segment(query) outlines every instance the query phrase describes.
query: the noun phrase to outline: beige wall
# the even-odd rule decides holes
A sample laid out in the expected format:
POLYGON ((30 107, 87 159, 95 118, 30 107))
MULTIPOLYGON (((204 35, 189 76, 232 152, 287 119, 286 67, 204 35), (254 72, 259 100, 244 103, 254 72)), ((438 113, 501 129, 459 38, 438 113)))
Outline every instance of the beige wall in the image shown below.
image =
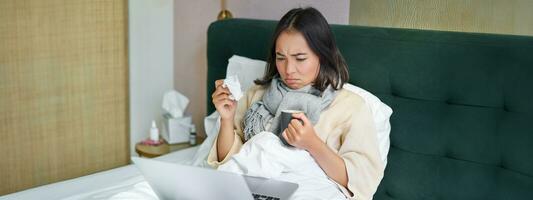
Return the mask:
POLYGON ((444 30, 468 32, 478 32, 523 35, 533 35, 533 0, 351 0, 350 5, 350 24, 355 25, 425 29, 444 30))
POLYGON ((269 1, 261 0, 227 0, 227 6, 234 16, 255 19, 261 19, 278 20, 287 12, 292 8, 301 7, 307 7, 311 6, 318 9, 322 13, 329 23, 334 24, 348 24, 349 18, 349 8, 350 0, 267 0, 269 1))
POLYGON ((207 29, 210 23, 216 20, 218 12, 220 8, 220 1, 216 0, 203 0, 199 1, 176 1, 174 5, 175 10, 174 17, 174 80, 174 88, 188 97, 190 101, 187 110, 193 117, 193 122, 196 126, 198 135, 204 136, 203 119, 206 115, 206 96, 207 64, 207 29))

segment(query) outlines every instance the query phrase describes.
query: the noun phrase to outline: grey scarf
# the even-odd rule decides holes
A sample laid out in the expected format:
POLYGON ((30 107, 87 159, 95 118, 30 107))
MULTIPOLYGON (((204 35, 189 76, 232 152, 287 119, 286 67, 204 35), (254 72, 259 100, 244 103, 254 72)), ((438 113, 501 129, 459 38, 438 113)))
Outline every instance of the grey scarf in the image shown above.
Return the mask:
POLYGON ((282 110, 290 109, 291 110, 300 110, 304 112, 311 123, 316 124, 318 121, 322 110, 326 109, 335 97, 335 90, 330 86, 322 93, 318 90, 310 85, 309 85, 297 90, 293 90, 288 87, 277 77, 273 78, 270 86, 265 92, 262 99, 253 104, 246 112, 244 118, 244 130, 245 140, 249 139, 255 135, 263 131, 270 131, 276 134, 278 134, 283 130, 280 130, 280 114, 282 110), (266 125, 271 121, 270 130, 266 130, 266 125))

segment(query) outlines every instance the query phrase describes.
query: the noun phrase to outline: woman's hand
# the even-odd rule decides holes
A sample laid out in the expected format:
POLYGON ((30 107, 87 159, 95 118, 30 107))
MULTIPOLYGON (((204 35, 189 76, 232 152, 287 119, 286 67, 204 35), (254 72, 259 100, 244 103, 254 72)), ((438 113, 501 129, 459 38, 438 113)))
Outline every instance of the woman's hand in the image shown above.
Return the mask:
POLYGON ((230 99, 229 97, 231 94, 228 88, 223 86, 223 79, 220 79, 215 81, 215 88, 216 88, 212 95, 212 101, 216 109, 219 113, 221 117, 221 120, 228 120, 233 121, 235 114, 237 105, 236 101, 230 99))
POLYGON ((321 140, 316 133, 311 123, 303 113, 292 114, 293 118, 287 128, 283 133, 283 136, 288 143, 298 148, 308 151, 328 176, 336 182, 347 188, 348 180, 348 175, 344 160, 321 140), (303 124, 299 120, 303 120, 303 124))
POLYGON ((296 147, 301 149, 308 150, 312 147, 320 142, 322 142, 316 133, 312 124, 309 120, 304 113, 296 113, 291 116, 295 119, 292 119, 287 128, 282 134, 286 141, 290 144, 296 147))

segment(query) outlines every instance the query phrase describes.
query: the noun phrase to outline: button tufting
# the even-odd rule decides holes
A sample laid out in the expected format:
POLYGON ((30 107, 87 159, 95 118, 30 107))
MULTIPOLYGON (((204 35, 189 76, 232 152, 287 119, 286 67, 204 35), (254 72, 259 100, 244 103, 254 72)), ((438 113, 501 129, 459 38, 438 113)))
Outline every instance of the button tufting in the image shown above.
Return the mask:
POLYGON ((506 166, 505 166, 503 161, 500 161, 499 166, 500 168, 505 169, 506 169, 506 166))
POLYGON ((505 105, 504 104, 503 109, 505 112, 509 112, 509 109, 507 105, 505 105))
POLYGON ((452 152, 451 151, 447 151, 444 156, 451 159, 455 159, 452 152))
POLYGON ((390 190, 386 190, 385 193, 386 195, 392 198, 394 198, 389 191, 390 190))

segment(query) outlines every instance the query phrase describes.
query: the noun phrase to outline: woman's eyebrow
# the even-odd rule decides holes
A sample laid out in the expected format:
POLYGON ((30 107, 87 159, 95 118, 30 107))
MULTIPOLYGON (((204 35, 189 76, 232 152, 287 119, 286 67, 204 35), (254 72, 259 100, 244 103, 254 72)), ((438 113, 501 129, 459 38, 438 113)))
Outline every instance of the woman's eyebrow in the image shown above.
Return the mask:
POLYGON ((307 53, 298 53, 294 54, 292 54, 290 55, 295 57, 301 55, 307 55, 307 53))
POLYGON ((285 55, 281 54, 283 53, 277 52, 276 51, 276 55, 285 57, 285 55))

